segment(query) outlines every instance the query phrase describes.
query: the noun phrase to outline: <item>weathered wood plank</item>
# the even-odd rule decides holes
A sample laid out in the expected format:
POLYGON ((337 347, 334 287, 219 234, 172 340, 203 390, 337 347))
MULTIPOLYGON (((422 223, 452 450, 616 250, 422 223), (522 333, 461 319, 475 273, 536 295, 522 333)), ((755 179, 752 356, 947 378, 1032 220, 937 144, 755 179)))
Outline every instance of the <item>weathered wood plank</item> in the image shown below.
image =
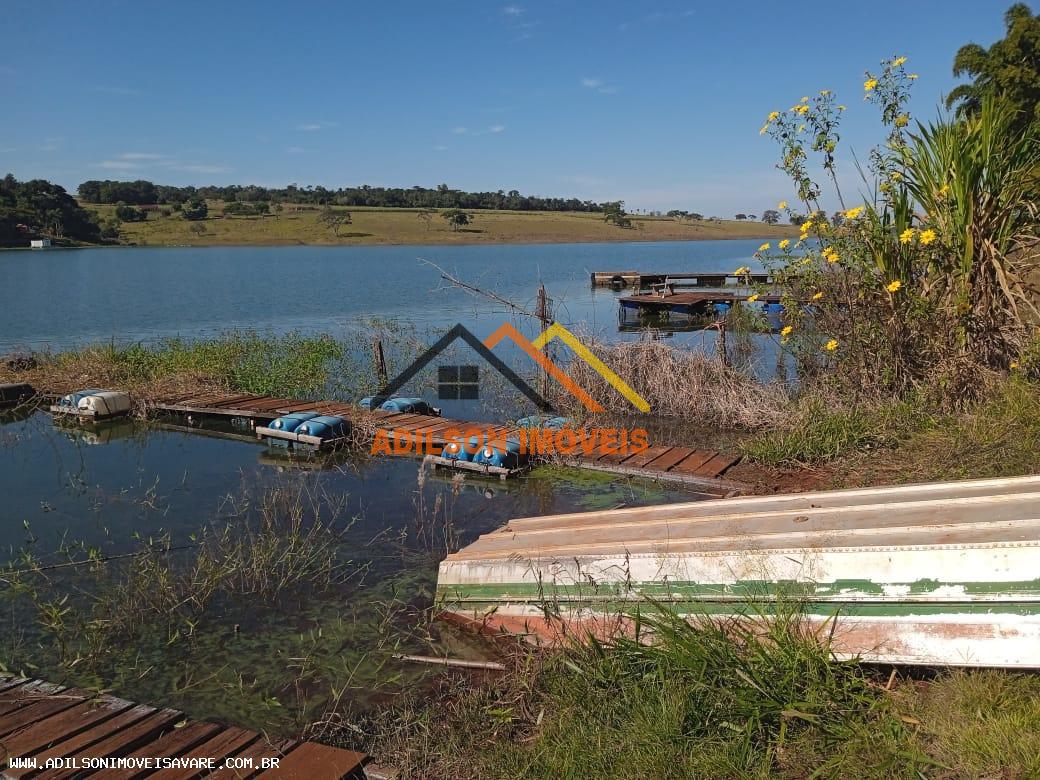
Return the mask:
POLYGON ((262 759, 276 757, 282 758, 288 754, 300 743, 295 740, 286 740, 275 742, 262 738, 236 754, 236 758, 247 759, 252 759, 254 768, 250 769, 225 767, 207 776, 207 780, 240 780, 256 776, 259 772, 262 759))
POLYGON ((645 468, 649 470, 667 471, 684 459, 690 454, 691 449, 682 447, 674 447, 647 464, 645 468))
MULTIPOLYGON (((11 756, 25 756, 50 747, 62 741, 72 738, 102 722, 134 707, 131 702, 104 696, 102 700, 87 700, 37 723, 32 729, 24 728, 17 733, 7 735, 3 741, 3 746, 11 756)), ((141 717, 148 713, 142 711, 141 717)))
MULTIPOLYGON (((225 759, 238 753, 261 737, 255 732, 231 726, 230 725, 181 755, 186 758, 213 758, 217 767, 221 767, 225 759)), ((151 780, 194 780, 208 774, 210 770, 186 768, 161 769, 150 776, 151 780)))
MULTIPOLYGON (((203 722, 189 722, 181 727, 169 729, 158 738, 127 754, 128 757, 139 758, 161 758, 177 756, 193 748, 223 730, 223 727, 213 723, 203 722)), ((117 769, 113 768, 99 771, 91 775, 92 780, 135 780, 153 772, 148 769, 117 769)))
POLYGON ((259 777, 289 780, 344 780, 348 778, 361 777, 362 765, 366 755, 310 742, 301 745, 281 760, 277 769, 272 769, 260 773, 259 777))
POLYGON ((716 477, 722 474, 731 467, 741 460, 740 456, 723 453, 718 453, 709 461, 703 464, 696 473, 709 477, 716 477))
POLYGON ((699 469, 706 463, 710 461, 715 457, 717 453, 713 451, 695 450, 681 461, 673 466, 670 471, 678 473, 685 473, 696 474, 700 473, 699 469))

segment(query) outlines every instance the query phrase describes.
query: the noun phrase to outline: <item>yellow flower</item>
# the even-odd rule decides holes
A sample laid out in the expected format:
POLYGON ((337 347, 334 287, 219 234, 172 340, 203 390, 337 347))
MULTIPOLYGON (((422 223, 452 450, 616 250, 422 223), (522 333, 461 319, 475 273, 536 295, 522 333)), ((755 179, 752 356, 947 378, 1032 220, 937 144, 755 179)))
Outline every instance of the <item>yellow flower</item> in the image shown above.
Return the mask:
POLYGON ((833 352, 838 348, 838 341, 834 339, 830 339, 826 344, 824 348, 828 351, 833 352))
POLYGON ((909 118, 908 114, 899 114, 894 121, 895 126, 900 128, 907 126, 909 122, 909 118))
POLYGON ((1012 361, 1009 365, 1010 369, 1014 370, 1019 368, 1019 362, 1017 361, 1012 361))
POLYGON ((809 106, 804 104, 799 104, 794 106, 789 110, 800 115, 805 115, 809 110, 809 106))
POLYGON ((782 239, 778 244, 778 248, 782 250, 787 250, 791 243, 789 239, 782 239))
POLYGON ((935 241, 937 237, 937 235, 933 229, 926 229, 920 233, 919 240, 920 244, 925 246, 935 241))
POLYGON ((812 220, 808 220, 801 225, 801 232, 806 233, 812 228, 813 224, 812 220))
POLYGON ((800 102, 804 103, 808 103, 809 101, 809 97, 807 96, 803 96, 800 102))
POLYGON ((900 289, 902 285, 900 280, 894 280, 886 286, 886 290, 891 293, 895 293, 900 289))
POLYGON ((734 276, 738 276, 750 273, 749 267, 743 266, 736 269, 733 273, 734 276))
POLYGON ((910 243, 913 239, 916 231, 912 228, 908 228, 902 232, 899 237, 900 243, 905 244, 910 243))
POLYGON ((775 111, 771 111, 767 118, 767 122, 773 122, 779 118, 779 112, 775 111))
POLYGON ((876 88, 878 84, 878 80, 874 78, 870 78, 864 82, 864 88, 866 92, 872 91, 876 88))
POLYGON ((786 200, 781 200, 778 205, 778 209, 782 210, 786 210, 788 204, 786 200))
POLYGON ((849 219, 856 219, 861 215, 864 210, 864 206, 858 206, 851 209, 848 209, 845 213, 845 217, 849 219))
POLYGON ((911 80, 917 80, 919 76, 915 73, 910 73, 912 74, 908 74, 908 78, 911 80))
POLYGON ((938 197, 944 197, 948 194, 949 190, 949 185, 944 183, 938 192, 938 197))
POLYGON ((836 108, 840 111, 844 111, 846 110, 846 106, 843 104, 839 104, 836 108))
POLYGON ((760 296, 756 293, 749 296, 748 295, 747 301, 750 302, 754 302, 758 300, 760 296))
POLYGON ((906 63, 908 57, 902 56, 895 58, 892 62, 892 66, 897 67, 901 66, 906 63))
POLYGON ((771 247, 771 243, 767 242, 761 245, 758 250, 759 252, 763 252, 769 250, 771 247))
POLYGON ((785 338, 790 335, 793 330, 793 326, 787 325, 782 328, 780 332, 781 336, 785 338))
POLYGON ((816 301, 822 299, 823 295, 823 291, 817 291, 811 298, 812 301, 816 301))
POLYGON ((837 262, 840 258, 840 256, 836 250, 832 247, 828 246, 822 251, 822 255, 828 263, 833 263, 837 262))
POLYGON ((891 180, 897 182, 902 180, 903 176, 901 172, 897 171, 893 171, 891 175, 891 180))
POLYGON ((760 135, 764 135, 767 131, 769 126, 767 123, 760 128, 759 133, 760 135))
POLYGON ((830 94, 832 90, 826 89, 822 89, 824 90, 820 90, 819 94, 822 96, 826 96, 830 94))

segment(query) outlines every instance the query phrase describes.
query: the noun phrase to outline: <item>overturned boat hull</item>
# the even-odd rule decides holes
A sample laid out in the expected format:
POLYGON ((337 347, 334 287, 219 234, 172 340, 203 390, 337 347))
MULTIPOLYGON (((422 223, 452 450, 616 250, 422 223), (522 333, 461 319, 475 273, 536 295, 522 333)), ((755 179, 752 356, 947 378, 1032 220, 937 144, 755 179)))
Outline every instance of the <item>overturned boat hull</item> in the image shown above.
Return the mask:
POLYGON ((438 591, 442 615, 489 630, 523 634, 536 641, 557 641, 563 636, 631 630, 637 615, 665 606, 692 619, 708 616, 738 616, 759 620, 793 603, 829 640, 835 655, 885 663, 1040 668, 1040 476, 711 501, 515 520, 444 560, 439 568, 438 591))

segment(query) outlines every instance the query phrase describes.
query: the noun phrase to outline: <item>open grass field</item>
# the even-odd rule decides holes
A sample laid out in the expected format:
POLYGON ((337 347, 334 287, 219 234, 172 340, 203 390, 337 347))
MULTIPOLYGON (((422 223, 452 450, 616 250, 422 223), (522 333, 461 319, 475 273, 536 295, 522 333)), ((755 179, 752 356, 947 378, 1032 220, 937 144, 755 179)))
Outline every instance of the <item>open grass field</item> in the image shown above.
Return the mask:
MULTIPOLYGON (((146 222, 124 222, 121 227, 121 241, 139 245, 296 245, 542 243, 696 240, 766 238, 795 235, 796 227, 788 225, 770 226, 760 222, 718 221, 681 221, 666 217, 632 216, 633 228, 620 228, 605 222, 600 214, 577 212, 468 211, 472 216, 471 224, 455 232, 437 212, 425 221, 415 209, 351 208, 352 224, 341 226, 338 236, 319 220, 319 207, 295 207, 287 204, 281 213, 264 216, 222 216, 222 202, 209 202, 209 219, 191 223, 175 213, 166 218, 154 211, 146 222), (203 225, 205 232, 193 233, 192 225, 203 225)), ((105 219, 113 215, 114 206, 86 205, 105 219)))

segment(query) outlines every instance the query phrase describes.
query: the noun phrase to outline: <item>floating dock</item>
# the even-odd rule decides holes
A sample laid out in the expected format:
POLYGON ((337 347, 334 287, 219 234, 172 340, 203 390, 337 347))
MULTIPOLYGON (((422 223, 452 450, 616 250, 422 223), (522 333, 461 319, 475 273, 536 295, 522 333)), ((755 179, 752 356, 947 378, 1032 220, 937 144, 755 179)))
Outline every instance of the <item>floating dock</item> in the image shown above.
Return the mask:
POLYGON ((363 780, 366 754, 298 740, 272 740, 256 732, 232 726, 191 720, 180 711, 140 705, 116 697, 0 674, 0 778, 75 778, 87 776, 102 778, 156 777, 185 779, 205 777, 223 780, 254 777, 308 780, 363 780), (105 759, 114 762, 118 759, 150 759, 170 762, 162 767, 114 768, 99 766, 96 770, 73 767, 105 759), (65 768, 45 770, 48 761, 62 760, 65 768), (213 759, 215 769, 197 767, 201 759, 213 759))
MULTIPOLYGON (((247 420, 259 431, 264 428, 263 423, 292 412, 311 411, 367 422, 377 431, 396 432, 419 438, 435 447, 441 447, 448 443, 447 434, 487 425, 435 416, 375 410, 369 411, 347 403, 324 401, 310 401, 224 392, 176 396, 151 400, 147 405, 150 411, 247 420)), ((612 452, 596 452, 565 460, 568 465, 654 480, 677 482, 717 495, 748 492, 746 485, 721 479, 725 472, 739 461, 739 457, 707 450, 656 445, 636 455, 623 455, 612 452)), ((496 426, 504 437, 516 437, 520 430, 514 426, 496 426)))
POLYGON ((732 273, 722 272, 674 273, 654 273, 634 271, 596 271, 591 273, 591 286, 596 287, 631 287, 641 289, 657 285, 673 284, 677 286, 704 287, 722 287, 748 283, 749 277, 752 284, 772 284, 772 276, 764 273, 738 276, 732 273))
POLYGON ((1040 476, 742 498, 519 519, 449 556, 440 564, 437 590, 440 609, 446 617, 491 631, 515 633, 555 643, 564 636, 631 631, 638 613, 652 613, 660 603, 694 621, 712 615, 759 621, 781 602, 798 605, 839 656, 881 663, 1040 668, 1040 476))

